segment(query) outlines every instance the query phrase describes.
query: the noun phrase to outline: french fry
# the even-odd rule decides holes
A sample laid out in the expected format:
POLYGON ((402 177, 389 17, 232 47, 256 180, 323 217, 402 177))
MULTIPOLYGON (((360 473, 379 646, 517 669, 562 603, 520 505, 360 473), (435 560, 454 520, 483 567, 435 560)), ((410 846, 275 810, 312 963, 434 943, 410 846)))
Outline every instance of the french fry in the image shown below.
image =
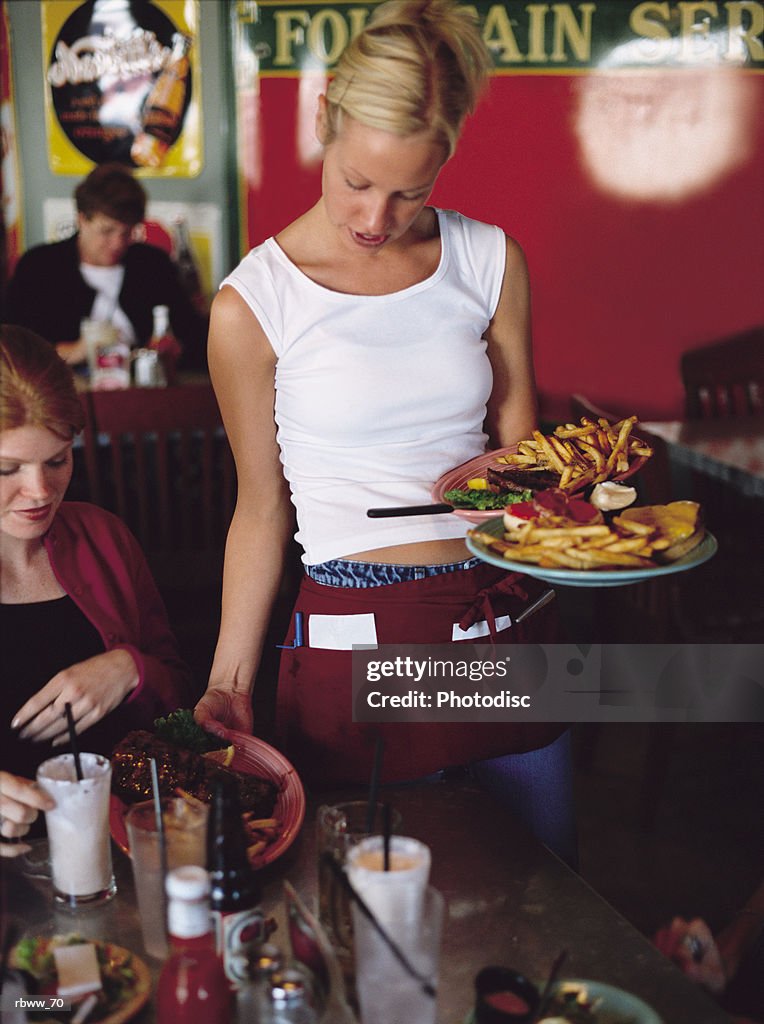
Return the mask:
POLYGON ((641 536, 648 536, 654 532, 654 526, 634 520, 626 519, 620 516, 614 516, 613 521, 614 525, 621 531, 627 533, 637 534, 641 536))
POLYGON ((630 433, 637 420, 637 416, 629 416, 611 425, 603 416, 596 421, 583 416, 579 424, 567 423, 556 428, 552 434, 544 435, 538 430, 533 431, 532 437, 519 441, 516 453, 510 453, 497 457, 497 461, 504 464, 550 470, 560 475, 559 486, 564 490, 577 490, 628 472, 632 460, 651 457, 653 449, 630 433))
POLYGON ((533 430, 533 436, 539 444, 551 468, 559 474, 563 472, 563 464, 559 456, 552 446, 547 437, 537 430, 533 430))
POLYGON ((569 487, 574 476, 574 467, 568 463, 564 468, 560 478, 559 487, 562 489, 569 487))
POLYGON ((549 440, 550 444, 558 455, 564 467, 573 461, 573 457, 561 439, 553 435, 550 435, 549 440))
POLYGON ((610 528, 606 523, 588 525, 540 527, 533 527, 531 520, 531 533, 529 539, 540 540, 545 537, 554 538, 577 538, 606 537, 610 535, 610 528))
POLYGON ((594 445, 581 439, 580 446, 590 457, 594 464, 595 473, 599 474, 606 467, 606 459, 602 451, 594 445))

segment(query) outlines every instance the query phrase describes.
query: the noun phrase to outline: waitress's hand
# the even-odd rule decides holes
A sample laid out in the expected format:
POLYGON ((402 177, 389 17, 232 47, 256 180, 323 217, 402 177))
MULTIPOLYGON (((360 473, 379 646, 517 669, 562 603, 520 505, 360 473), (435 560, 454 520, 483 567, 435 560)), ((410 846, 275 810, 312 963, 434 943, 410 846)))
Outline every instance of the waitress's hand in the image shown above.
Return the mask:
POLYGON ((139 680, 138 668, 131 654, 126 649, 115 649, 71 666, 58 673, 18 710, 12 721, 12 727, 20 730, 20 738, 37 742, 49 739, 56 747, 67 741, 68 733, 65 705, 70 702, 77 733, 82 732, 95 724, 116 707, 137 687, 139 680))
POLYGON ((58 342, 55 347, 57 354, 67 363, 71 365, 75 365, 83 363, 87 360, 88 354, 87 344, 84 339, 80 339, 70 342, 58 342))
POLYGON ((240 731, 251 735, 253 730, 253 721, 252 698, 250 692, 230 690, 224 687, 210 686, 197 704, 194 713, 195 720, 202 728, 224 740, 229 738, 230 730, 240 731))
MULTIPOLYGON (((0 836, 3 840, 12 839, 26 834, 39 812, 53 809, 55 805, 53 798, 38 788, 35 782, 0 770, 0 836)), ((16 843, 0 842, 0 857, 14 857, 29 851, 31 847, 24 843, 16 843)))

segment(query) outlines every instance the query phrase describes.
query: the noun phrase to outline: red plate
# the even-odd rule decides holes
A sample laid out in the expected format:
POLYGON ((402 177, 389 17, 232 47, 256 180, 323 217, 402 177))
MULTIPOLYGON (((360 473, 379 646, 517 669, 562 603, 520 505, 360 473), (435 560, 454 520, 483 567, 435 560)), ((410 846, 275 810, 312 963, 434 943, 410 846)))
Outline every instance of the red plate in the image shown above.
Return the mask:
MULTIPOLYGON (((273 813, 282 823, 281 833, 276 840, 268 845, 263 854, 253 860, 253 866, 260 868, 272 863, 292 845, 303 823, 306 805, 304 789, 296 771, 289 761, 277 750, 259 738, 240 732, 233 732, 229 735, 236 750, 230 768, 271 781, 279 788, 273 813)), ((120 849, 129 856, 129 847, 124 818, 128 807, 120 798, 112 794, 110 801, 110 824, 111 836, 120 849)))
MULTIPOLYGON (((447 491, 454 489, 466 489, 467 480, 476 477, 485 477, 489 468, 504 469, 507 465, 498 461, 499 456, 516 453, 518 449, 517 445, 488 451, 448 471, 439 478, 432 487, 431 496, 433 501, 439 503, 447 501, 444 496, 447 491)), ((501 514, 501 510, 479 510, 455 508, 453 513, 473 523, 485 522, 501 514)), ((630 464, 628 470, 622 473, 614 475, 608 479, 621 482, 636 473, 645 463, 648 457, 638 455, 630 464)), ((567 493, 572 494, 581 488, 572 487, 567 489, 567 493)))

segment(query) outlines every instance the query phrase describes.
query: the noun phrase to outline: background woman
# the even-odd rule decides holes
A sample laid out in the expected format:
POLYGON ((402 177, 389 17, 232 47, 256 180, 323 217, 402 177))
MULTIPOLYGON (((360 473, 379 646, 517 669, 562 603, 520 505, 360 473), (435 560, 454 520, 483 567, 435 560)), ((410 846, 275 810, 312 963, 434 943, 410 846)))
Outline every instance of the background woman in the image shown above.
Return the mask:
POLYGON ((120 520, 94 505, 62 502, 73 471, 73 439, 83 425, 83 414, 69 368, 46 341, 24 328, 4 325, 0 330, 0 679, 0 817, 2 837, 20 836, 45 803, 31 781, 38 765, 68 739, 64 704, 70 703, 83 749, 105 753, 132 728, 150 727, 155 717, 189 702, 188 679, 166 619, 164 608, 138 544, 120 520))
POLYGON ((471 16, 447 0, 394 0, 378 7, 344 54, 319 105, 316 127, 324 152, 321 198, 310 210, 250 253, 226 280, 214 304, 208 348, 211 374, 237 464, 239 495, 226 550, 221 630, 207 693, 196 709, 199 721, 251 728, 251 690, 290 535, 289 496, 295 504, 305 572, 295 608, 305 622, 305 645, 282 653, 278 700, 286 750, 310 786, 368 780, 377 731, 385 738, 385 778, 413 778, 450 765, 476 762, 541 835, 573 860, 565 739, 552 744, 561 727, 408 723, 365 728, 351 722, 351 645, 449 642, 463 640, 506 643, 555 638, 555 614, 548 606, 516 625, 517 615, 537 602, 545 588, 466 557, 464 522, 452 516, 369 520, 368 507, 427 503, 432 482, 445 471, 492 446, 508 445, 530 434, 536 417, 527 271, 521 248, 500 229, 425 204, 485 81, 491 61, 471 16), (509 752, 534 751, 523 757, 485 762, 509 752))

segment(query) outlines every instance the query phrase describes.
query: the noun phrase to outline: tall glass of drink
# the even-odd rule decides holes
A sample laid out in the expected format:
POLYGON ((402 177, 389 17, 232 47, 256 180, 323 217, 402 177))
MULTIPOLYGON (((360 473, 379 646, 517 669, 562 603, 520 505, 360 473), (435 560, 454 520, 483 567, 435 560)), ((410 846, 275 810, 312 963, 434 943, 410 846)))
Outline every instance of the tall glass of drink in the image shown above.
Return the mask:
POLYGON ((355 983, 363 1024, 400 1024, 403 1020, 421 1024, 437 1024, 437 987, 441 941, 445 904, 443 896, 430 886, 423 892, 417 921, 413 922, 406 908, 412 909, 406 898, 395 912, 393 902, 384 930, 402 953, 410 970, 404 966, 365 915, 353 905, 355 959, 355 983))
MULTIPOLYGON (((160 846, 154 801, 145 801, 131 806, 126 816, 126 823, 145 952, 158 959, 166 957, 168 952, 164 888, 160 846)), ((166 867, 168 871, 186 865, 206 867, 206 842, 208 806, 199 802, 176 798, 164 798, 161 803, 166 852, 166 867)))
MULTIPOLYGON (((347 896, 330 867, 324 860, 325 855, 329 855, 339 864, 344 866, 350 850, 372 833, 381 830, 382 825, 383 805, 377 804, 370 816, 368 800, 357 800, 319 807, 317 815, 317 830, 319 919, 327 933, 348 981, 352 979, 353 948, 351 911, 347 896)), ((392 811, 392 831, 398 831, 401 823, 400 814, 392 811)))
POLYGON ((55 809, 45 812, 49 843, 52 880, 55 900, 72 908, 104 902, 114 896, 116 888, 112 867, 109 828, 109 800, 111 776, 111 766, 108 759, 98 754, 84 753, 79 754, 83 778, 78 780, 73 753, 50 758, 37 769, 37 784, 55 800, 55 809))

